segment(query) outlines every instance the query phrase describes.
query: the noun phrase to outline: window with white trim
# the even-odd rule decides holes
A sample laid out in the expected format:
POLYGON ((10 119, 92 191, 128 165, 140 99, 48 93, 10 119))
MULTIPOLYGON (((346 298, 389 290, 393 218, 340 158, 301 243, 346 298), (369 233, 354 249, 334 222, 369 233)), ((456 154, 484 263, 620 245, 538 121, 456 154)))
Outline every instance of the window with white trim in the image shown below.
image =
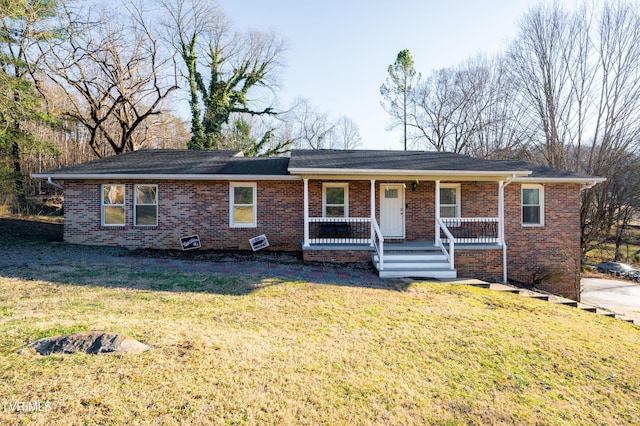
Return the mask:
POLYGON ((158 209, 157 192, 157 185, 135 185, 134 210, 134 222, 136 226, 157 226, 158 209))
POLYGON ((125 226, 125 185, 121 184, 103 184, 101 188, 101 221, 103 226, 125 226))
POLYGON ((257 227, 256 183, 243 183, 230 183, 230 227, 257 227))
POLYGON ((348 217, 348 183, 323 183, 323 217, 328 218, 344 218, 348 217))
POLYGON ((460 199, 461 193, 460 188, 460 184, 440 184, 440 218, 457 218, 461 217, 460 199))
POLYGON ((544 187, 541 185, 522 185, 521 189, 522 225, 525 226, 544 226, 544 187))

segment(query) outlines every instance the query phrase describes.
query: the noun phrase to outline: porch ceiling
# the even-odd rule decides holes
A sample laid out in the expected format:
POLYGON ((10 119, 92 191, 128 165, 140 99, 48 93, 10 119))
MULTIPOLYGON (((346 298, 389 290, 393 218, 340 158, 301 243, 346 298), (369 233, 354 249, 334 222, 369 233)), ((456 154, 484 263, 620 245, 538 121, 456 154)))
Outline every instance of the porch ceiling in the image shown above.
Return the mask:
MULTIPOLYGON (((344 171, 332 173, 322 172, 313 172, 307 171, 299 173, 302 178, 320 180, 364 180, 368 181, 372 180, 379 181, 413 181, 417 180, 422 181, 484 181, 497 182, 504 181, 519 177, 526 177, 531 172, 485 172, 481 173, 477 172, 473 172, 463 173, 459 172, 437 171, 430 173, 422 171, 377 171, 374 174, 369 171, 358 171, 344 171)), ((298 174, 297 171, 289 170, 293 174, 298 174)))

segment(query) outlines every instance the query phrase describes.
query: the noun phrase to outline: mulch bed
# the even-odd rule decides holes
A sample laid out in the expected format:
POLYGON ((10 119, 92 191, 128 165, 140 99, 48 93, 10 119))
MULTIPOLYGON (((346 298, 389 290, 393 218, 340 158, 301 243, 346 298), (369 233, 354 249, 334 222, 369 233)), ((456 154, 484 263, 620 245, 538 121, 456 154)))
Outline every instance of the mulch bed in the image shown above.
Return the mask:
MULTIPOLYGON (((126 252, 127 256, 150 258, 186 260, 201 262, 262 262, 276 264, 303 264, 302 252, 287 252, 260 250, 255 252, 248 250, 235 250, 231 251, 221 250, 206 250, 202 249, 185 251, 177 250, 153 249, 137 249, 126 252)), ((32 241, 63 242, 63 224, 39 220, 26 219, 11 217, 0 217, 0 242, 17 241, 32 241)), ((367 262, 341 265, 342 269, 363 270, 368 270, 372 268, 371 264, 367 262)), ((323 262, 303 262, 309 264, 323 265, 323 262)))

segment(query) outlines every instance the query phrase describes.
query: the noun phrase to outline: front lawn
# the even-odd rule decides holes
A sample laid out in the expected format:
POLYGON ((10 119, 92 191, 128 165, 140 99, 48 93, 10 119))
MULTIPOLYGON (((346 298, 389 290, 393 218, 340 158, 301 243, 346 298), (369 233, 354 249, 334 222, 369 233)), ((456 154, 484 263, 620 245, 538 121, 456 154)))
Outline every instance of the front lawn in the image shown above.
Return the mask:
POLYGON ((0 403, 0 422, 4 424, 326 424, 640 424, 640 331, 637 326, 565 307, 467 286, 420 282, 401 289, 381 289, 256 279, 126 271, 116 267, 79 268, 61 265, 40 270, 27 268, 0 275, 0 403), (142 355, 18 355, 21 346, 38 338, 84 330, 98 330, 124 333, 153 347, 142 355))

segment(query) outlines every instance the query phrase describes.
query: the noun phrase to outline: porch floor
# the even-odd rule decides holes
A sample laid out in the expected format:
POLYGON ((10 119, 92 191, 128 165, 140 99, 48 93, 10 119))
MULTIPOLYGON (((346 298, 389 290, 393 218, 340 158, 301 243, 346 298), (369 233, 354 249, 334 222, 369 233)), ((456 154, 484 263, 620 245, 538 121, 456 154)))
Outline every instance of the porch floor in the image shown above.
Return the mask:
MULTIPOLYGON (((392 240, 384 240, 384 251, 430 251, 439 250, 434 241, 414 241, 392 240)), ((303 249, 310 250, 374 250, 370 244, 328 244, 312 244, 308 247, 303 247, 303 249)), ((503 245, 496 243, 455 243, 455 249, 472 250, 500 249, 503 245)), ((445 242, 445 247, 448 248, 448 246, 445 242)))
MULTIPOLYGON (((435 245, 435 242, 431 241, 403 241, 385 240, 384 245, 384 251, 426 251, 439 250, 439 247, 435 245)), ((455 250, 462 249, 477 249, 481 250, 486 249, 495 249, 502 248, 502 245, 495 243, 455 243, 455 250)), ((445 248, 448 248, 448 243, 444 243, 445 248)))
MULTIPOLYGON (((381 270, 380 257, 369 244, 313 244, 303 250, 336 251, 356 251, 371 252, 371 260, 378 271, 380 277, 417 277, 443 279, 451 279, 457 277, 456 269, 451 267, 445 255, 434 241, 419 241, 388 240, 384 241, 384 265, 381 270)), ((500 244, 491 243, 479 244, 460 244, 455 244, 455 250, 486 250, 503 248, 500 244)), ((448 250, 448 243, 443 244, 448 250)))

